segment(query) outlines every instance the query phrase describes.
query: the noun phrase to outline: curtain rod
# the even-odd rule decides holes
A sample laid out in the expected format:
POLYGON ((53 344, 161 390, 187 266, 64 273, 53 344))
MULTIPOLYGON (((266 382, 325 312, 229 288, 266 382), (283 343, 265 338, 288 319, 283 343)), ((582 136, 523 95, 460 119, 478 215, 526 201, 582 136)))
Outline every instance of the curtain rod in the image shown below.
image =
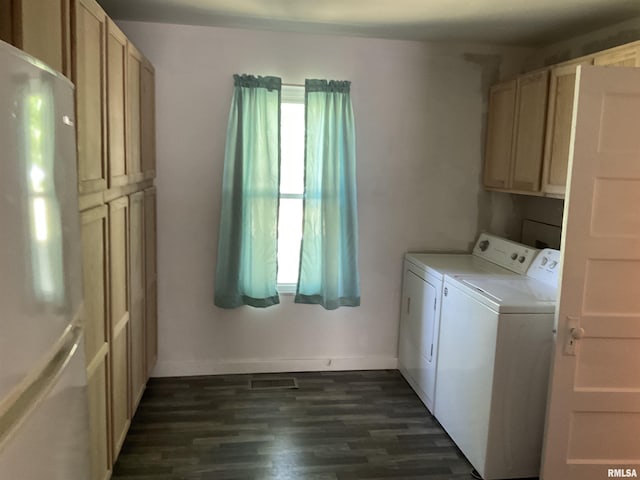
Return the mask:
POLYGON ((305 87, 305 84, 300 84, 288 83, 284 83, 283 81, 282 86, 300 87, 305 87))

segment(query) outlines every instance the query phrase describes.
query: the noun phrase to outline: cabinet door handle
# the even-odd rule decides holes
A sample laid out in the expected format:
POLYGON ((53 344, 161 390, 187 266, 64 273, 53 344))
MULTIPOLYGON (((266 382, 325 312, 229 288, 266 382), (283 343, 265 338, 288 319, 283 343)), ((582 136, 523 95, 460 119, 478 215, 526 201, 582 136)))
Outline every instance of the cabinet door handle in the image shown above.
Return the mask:
POLYGON ((407 314, 411 313, 410 312, 411 297, 407 297, 407 314))

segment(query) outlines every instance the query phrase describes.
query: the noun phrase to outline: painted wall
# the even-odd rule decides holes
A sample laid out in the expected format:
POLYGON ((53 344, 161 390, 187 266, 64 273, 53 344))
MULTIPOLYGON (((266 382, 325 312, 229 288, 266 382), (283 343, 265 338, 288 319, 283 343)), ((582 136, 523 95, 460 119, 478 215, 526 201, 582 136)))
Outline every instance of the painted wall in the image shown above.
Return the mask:
POLYGON ((156 67, 159 275, 159 360, 155 376, 243 372, 364 368, 396 368, 402 253, 412 249, 468 249, 479 231, 490 224, 491 197, 480 188, 481 154, 484 142, 483 122, 487 85, 518 70, 525 51, 477 46, 466 48, 411 42, 129 22, 121 22, 122 29, 156 67), (362 306, 328 312, 317 306, 293 304, 292 296, 282 296, 281 305, 262 310, 246 307, 228 311, 216 308, 212 301, 226 126, 232 90, 232 73, 245 73, 280 76, 285 83, 303 84, 305 78, 350 79, 357 130, 360 261, 362 306))

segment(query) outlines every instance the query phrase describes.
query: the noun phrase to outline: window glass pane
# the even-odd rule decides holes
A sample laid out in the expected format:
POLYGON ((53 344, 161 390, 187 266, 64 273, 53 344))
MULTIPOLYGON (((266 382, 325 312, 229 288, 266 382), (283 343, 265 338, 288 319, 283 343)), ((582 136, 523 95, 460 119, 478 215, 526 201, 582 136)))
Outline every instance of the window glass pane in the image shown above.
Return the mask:
POLYGON ((304 104, 296 103, 282 103, 281 108, 281 163, 280 194, 304 194, 304 163, 305 113, 304 104))
POLYGON ((278 269, 277 284, 297 283, 300 246, 302 235, 302 223, 303 199, 287 199, 281 198, 280 203, 278 231, 278 269))

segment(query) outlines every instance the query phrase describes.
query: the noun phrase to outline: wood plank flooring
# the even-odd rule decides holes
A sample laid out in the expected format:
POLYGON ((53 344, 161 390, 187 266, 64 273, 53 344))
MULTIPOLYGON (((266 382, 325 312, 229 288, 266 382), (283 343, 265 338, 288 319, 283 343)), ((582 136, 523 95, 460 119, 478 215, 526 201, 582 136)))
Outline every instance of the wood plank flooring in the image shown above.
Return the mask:
POLYGON ((234 479, 327 480, 396 479, 447 480, 471 479, 471 466, 426 409, 397 370, 382 371, 314 372, 273 375, 236 375, 151 379, 133 422, 112 476, 112 480, 229 480, 234 479), (296 377, 299 389, 249 390, 249 378, 296 377))

